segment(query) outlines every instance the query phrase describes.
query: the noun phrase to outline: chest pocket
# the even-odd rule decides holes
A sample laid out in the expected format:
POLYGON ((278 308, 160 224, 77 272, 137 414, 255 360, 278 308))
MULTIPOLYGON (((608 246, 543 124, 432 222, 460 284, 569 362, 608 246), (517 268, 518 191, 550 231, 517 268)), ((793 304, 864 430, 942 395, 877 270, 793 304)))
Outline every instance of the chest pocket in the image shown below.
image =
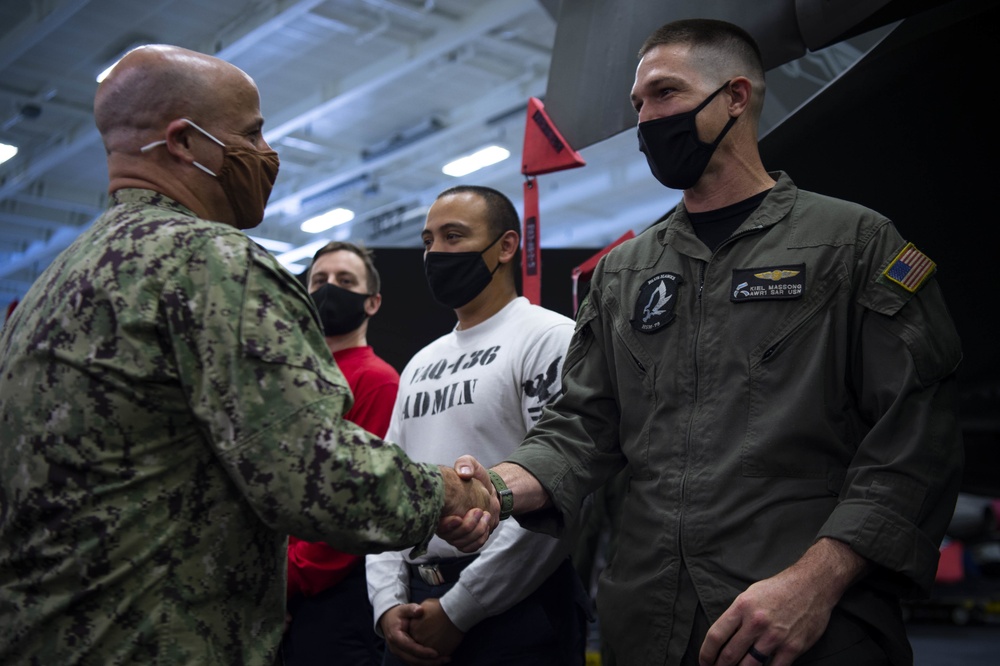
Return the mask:
POLYGON ((846 267, 841 266, 820 283, 748 353, 749 399, 746 434, 741 453, 743 475, 758 477, 772 476, 826 479, 830 493, 839 490, 857 438, 857 425, 846 384, 849 343, 849 277, 846 267))
POLYGON ((629 322, 632 311, 632 303, 621 303, 610 293, 606 302, 611 329, 609 333, 611 343, 612 367, 615 374, 621 415, 620 438, 622 448, 629 460, 633 476, 640 479, 651 478, 655 457, 650 449, 662 400, 674 397, 672 373, 662 373, 664 362, 662 356, 670 347, 666 344, 672 332, 671 328, 676 322, 651 334, 638 333, 629 322), (663 377, 671 381, 671 388, 658 385, 663 377))
POLYGON ((247 271, 243 305, 241 309, 239 337, 245 356, 267 362, 300 368, 316 374, 329 383, 346 386, 346 381, 333 363, 322 335, 318 318, 310 306, 303 288, 293 282, 294 278, 275 265, 269 257, 261 257, 251 250, 251 261, 247 271))

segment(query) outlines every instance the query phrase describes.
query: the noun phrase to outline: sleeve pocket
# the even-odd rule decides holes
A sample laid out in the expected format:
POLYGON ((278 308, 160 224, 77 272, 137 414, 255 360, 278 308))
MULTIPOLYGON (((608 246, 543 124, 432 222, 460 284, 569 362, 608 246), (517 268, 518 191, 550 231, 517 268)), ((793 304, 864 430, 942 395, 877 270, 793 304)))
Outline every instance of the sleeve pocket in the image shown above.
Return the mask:
POLYGON ((586 354, 593 339, 593 335, 589 324, 598 316, 589 294, 580 307, 576 317, 574 331, 567 352, 563 373, 574 367, 586 354))

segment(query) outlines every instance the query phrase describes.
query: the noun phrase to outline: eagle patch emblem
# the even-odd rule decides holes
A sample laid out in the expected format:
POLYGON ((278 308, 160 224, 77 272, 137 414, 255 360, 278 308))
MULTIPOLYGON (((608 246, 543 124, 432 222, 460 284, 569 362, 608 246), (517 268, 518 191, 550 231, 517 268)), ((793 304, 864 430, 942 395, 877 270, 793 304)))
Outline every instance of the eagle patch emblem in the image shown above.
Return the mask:
POLYGON ((633 316, 629 323, 636 330, 643 333, 652 333, 671 323, 675 317, 675 308, 677 288, 684 281, 680 275, 672 273, 661 273, 645 281, 641 287, 635 303, 633 316))

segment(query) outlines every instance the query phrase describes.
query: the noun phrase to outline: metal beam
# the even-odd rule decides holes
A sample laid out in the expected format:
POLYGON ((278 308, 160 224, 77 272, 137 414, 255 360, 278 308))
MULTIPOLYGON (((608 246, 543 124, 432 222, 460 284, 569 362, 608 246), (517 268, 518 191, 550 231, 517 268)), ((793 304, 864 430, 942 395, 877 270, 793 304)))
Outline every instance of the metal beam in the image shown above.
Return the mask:
MULTIPOLYGON (((64 221, 60 221, 37 217, 28 215, 5 212, 0 212, 0 223, 27 228, 31 230, 38 230, 43 237, 46 231, 53 231, 65 227, 74 226, 64 221)), ((27 235, 19 231, 17 235, 27 235)))
MULTIPOLYGON (((33 160, 21 171, 12 175, 0 188, 0 201, 21 190, 50 169, 66 160, 79 151, 90 146, 101 138, 95 127, 85 130, 77 129, 65 136, 56 147, 33 160)), ((49 261, 71 243, 75 237, 87 227, 89 223, 69 234, 67 228, 56 233, 46 244, 33 244, 26 252, 0 267, 0 278, 38 261, 49 261)), ((246 30, 244 39, 237 39, 214 55, 219 58, 228 59, 252 45, 254 39, 259 39, 259 31, 270 32, 272 25, 282 27, 286 24, 285 14, 289 13, 294 19, 318 4, 320 0, 300 0, 279 11, 261 25, 246 30)), ((20 39, 9 45, 0 41, 0 54, 9 49, 18 56, 87 4, 88 0, 66 0, 43 20, 34 34, 20 39)), ((0 56, 0 67, 9 64, 5 56, 0 56)))
POLYGON ((221 32, 239 35, 226 45, 219 48, 224 42, 225 37, 218 37, 211 46, 206 45, 203 51, 207 53, 211 52, 217 57, 231 62, 236 57, 243 52, 254 47, 268 36, 307 14, 316 7, 322 4, 326 0, 299 0, 281 8, 282 2, 265 4, 265 10, 256 14, 243 16, 221 32), (261 15, 266 17, 261 21, 261 15))
MULTIPOLYGON (((56 165, 61 163, 80 150, 91 145, 100 139, 99 131, 92 127, 87 129, 77 128, 75 132, 65 135, 58 146, 33 160, 22 170, 9 178, 0 188, 0 200, 21 189, 56 165)), ((263 24, 247 31, 245 39, 237 39, 228 47, 222 49, 214 55, 222 59, 228 59, 250 46, 255 39, 259 39, 261 33, 265 34, 271 32, 272 26, 283 27, 286 22, 285 13, 291 14, 294 19, 318 4, 321 0, 302 0, 289 6, 280 13, 275 15, 263 24)), ((75 0, 65 5, 86 4, 86 0, 75 0)), ((40 35, 38 39, 45 36, 47 32, 40 35)))
POLYGON ((15 273, 22 268, 30 268, 36 263, 48 263, 60 252, 66 248, 87 228, 92 224, 93 220, 82 227, 64 227, 59 230, 45 243, 34 243, 23 253, 12 256, 10 260, 0 267, 0 279, 15 273))
POLYGON ((52 168, 65 162, 70 156, 92 144, 96 140, 100 138, 96 129, 84 129, 81 123, 73 129, 59 137, 57 147, 48 151, 32 161, 19 171, 12 174, 0 187, 0 201, 19 191, 52 168))
MULTIPOLYGON (((65 0, 59 2, 46 14, 40 17, 27 19, 7 32, 5 36, 0 40, 0 70, 5 69, 53 31, 65 23, 80 10, 88 4, 90 0, 65 0)), ((35 6, 43 4, 36 1, 35 6)))
POLYGON ((95 203, 80 200, 80 191, 66 188, 48 187, 46 188, 34 188, 40 193, 30 192, 20 192, 9 197, 10 200, 37 207, 66 212, 80 214, 86 217, 92 217, 100 214, 106 208, 104 195, 95 203))
MULTIPOLYGON (((358 72, 347 81, 348 88, 340 94, 319 102, 308 101, 306 108, 299 108, 288 119, 266 134, 269 143, 274 142, 323 115, 352 102, 422 67, 464 43, 537 7, 537 0, 513 0, 503 3, 492 3, 428 41, 407 59, 403 53, 390 56, 358 72)), ((57 147, 33 161, 25 169, 9 178, 0 188, 0 200, 22 189, 35 179, 73 154, 99 140, 99 133, 94 129, 71 136, 57 147)), ((256 39, 260 39, 260 31, 270 32, 272 24, 280 27, 286 23, 286 13, 296 18, 318 4, 317 0, 303 0, 287 7, 256 28, 248 29, 246 41, 238 39, 214 55, 225 60, 247 48, 256 39)), ((49 260, 72 242, 75 235, 64 234, 65 229, 57 233, 44 245, 33 245, 28 251, 0 268, 0 279, 21 267, 43 259, 49 260)), ((308 189, 318 191, 328 186, 318 182, 308 189)), ((77 234, 87 227, 76 230, 77 234)))
POLYGON ((273 201, 267 206, 267 213, 271 214, 298 209, 301 200, 368 173, 373 173, 395 161, 415 156, 424 157, 438 153, 430 147, 444 143, 450 139, 466 135, 472 129, 483 126, 488 120, 489 109, 495 109, 515 95, 522 99, 542 93, 546 79, 529 71, 527 76, 510 82, 501 87, 495 88, 490 95, 481 98, 469 106, 461 119, 439 131, 405 146, 397 151, 366 161, 357 158, 332 175, 318 180, 308 185, 298 185, 294 187, 294 193, 273 201), (527 94, 521 95, 522 89, 527 89, 527 94))
POLYGON ((397 80, 405 78, 412 72, 425 67, 436 59, 496 27, 537 7, 537 0, 511 0, 501 3, 492 3, 421 44, 411 56, 401 50, 357 72, 345 81, 345 90, 325 99, 309 96, 288 114, 288 118, 277 122, 276 126, 264 132, 267 142, 272 144, 313 121, 364 97, 397 80))

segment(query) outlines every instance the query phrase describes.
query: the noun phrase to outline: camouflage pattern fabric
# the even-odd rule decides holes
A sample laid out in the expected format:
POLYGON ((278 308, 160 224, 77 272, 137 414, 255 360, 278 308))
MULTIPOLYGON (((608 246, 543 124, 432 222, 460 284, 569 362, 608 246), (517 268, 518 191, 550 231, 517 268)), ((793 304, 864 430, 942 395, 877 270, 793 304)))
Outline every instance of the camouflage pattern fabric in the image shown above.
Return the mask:
POLYGON ((291 533, 358 554, 425 544, 434 532, 445 494, 437 466, 413 463, 398 449, 339 417, 353 401, 345 379, 332 362, 306 291, 275 259, 232 226, 201 220, 180 204, 151 190, 116 191, 108 211, 48 268, 4 325, 0 347, 0 664, 199 664, 273 664, 284 621, 286 534, 291 533))

